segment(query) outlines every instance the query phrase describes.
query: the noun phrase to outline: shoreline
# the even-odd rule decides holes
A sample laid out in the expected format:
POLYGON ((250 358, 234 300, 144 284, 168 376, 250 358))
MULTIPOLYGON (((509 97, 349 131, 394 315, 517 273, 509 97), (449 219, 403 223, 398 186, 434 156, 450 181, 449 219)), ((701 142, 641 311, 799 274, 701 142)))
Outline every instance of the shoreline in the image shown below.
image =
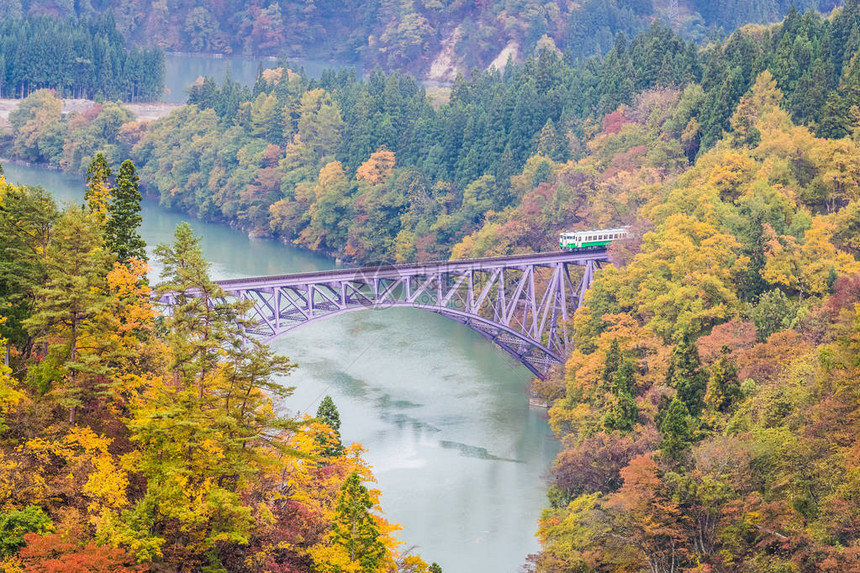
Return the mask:
MULTIPOLYGON (((185 104, 158 101, 154 102, 130 103, 121 102, 122 107, 127 109, 135 115, 137 121, 144 122, 153 121, 168 116, 171 112, 185 104)), ((82 113, 100 104, 94 100, 70 98, 62 98, 62 113, 65 115, 73 112, 82 113)), ((1 98, 0 103, 0 127, 12 127, 9 123, 9 114, 18 108, 22 99, 1 98)))
MULTIPOLYGON (((167 207, 161 204, 159 192, 153 193, 145 184, 141 183, 140 190, 144 202, 150 202, 167 211, 183 215, 206 223, 221 225, 242 233, 252 240, 262 240, 276 242, 301 251, 332 260, 339 267, 359 266, 354 263, 345 263, 332 253, 310 249, 302 245, 295 244, 285 237, 269 233, 253 233, 237 221, 221 218, 203 218, 194 213, 181 209, 167 207)), ((64 169, 59 166, 45 163, 31 162, 0 154, 0 166, 11 165, 60 173, 72 177, 80 177, 83 182, 86 174, 64 169)))

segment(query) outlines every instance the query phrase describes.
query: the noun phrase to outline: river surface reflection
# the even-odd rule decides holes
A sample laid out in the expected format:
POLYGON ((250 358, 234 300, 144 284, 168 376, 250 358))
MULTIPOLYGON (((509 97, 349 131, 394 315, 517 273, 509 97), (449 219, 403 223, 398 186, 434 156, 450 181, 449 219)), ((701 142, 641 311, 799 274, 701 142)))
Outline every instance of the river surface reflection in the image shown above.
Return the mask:
MULTIPOLYGON (((292 413, 314 413, 323 395, 330 394, 340 410, 343 440, 363 443, 382 492, 382 507, 389 519, 404 526, 400 536, 428 561, 437 561, 446 573, 515 572, 538 547, 534 534, 541 509, 545 504, 545 474, 558 449, 541 411, 529 407, 526 389, 529 372, 481 336, 456 323, 424 311, 399 308, 351 313, 308 325, 273 342, 273 346, 301 367, 283 383, 296 386, 295 394, 279 406, 292 413)), ((151 251, 156 243, 170 241, 176 225, 186 219, 203 239, 203 247, 215 279, 319 270, 335 267, 332 260, 269 240, 252 239, 228 226, 202 222, 145 202, 142 233, 151 251)), ((83 202, 83 179, 59 172, 8 164, 3 165, 9 181, 46 187, 60 201, 83 202)))
MULTIPOLYGON (((165 54, 165 94, 162 101, 173 103, 185 103, 187 99, 187 88, 199 77, 210 77, 222 82, 228 73, 233 80, 244 85, 254 86, 260 65, 264 70, 278 66, 278 60, 274 58, 251 57, 228 55, 218 57, 200 54, 165 54)), ((360 76, 359 67, 319 60, 304 59, 287 61, 288 66, 295 71, 304 70, 308 77, 318 78, 325 69, 355 69, 360 76)))

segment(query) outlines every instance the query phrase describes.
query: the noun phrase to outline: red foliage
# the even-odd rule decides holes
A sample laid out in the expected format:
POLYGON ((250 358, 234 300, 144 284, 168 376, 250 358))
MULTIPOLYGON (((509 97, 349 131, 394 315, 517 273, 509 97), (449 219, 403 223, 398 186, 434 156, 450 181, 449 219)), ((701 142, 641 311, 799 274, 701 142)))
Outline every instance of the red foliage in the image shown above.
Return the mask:
POLYGON ((436 245, 437 243, 435 234, 429 234, 416 238, 415 243, 417 254, 417 261, 420 262, 431 260, 437 256, 436 251, 436 245))
POLYGON ((750 377, 759 382, 769 381, 792 359, 810 350, 810 345, 804 341, 799 333, 792 330, 772 334, 767 341, 757 344, 748 350, 739 352, 738 356, 739 376, 740 381, 750 377))
POLYGON ((631 123, 631 121, 621 109, 619 109, 604 116, 602 124, 603 133, 608 134, 616 134, 620 132, 624 124, 631 123))
POLYGON ((653 449, 658 441, 657 432, 652 428, 647 428, 641 435, 634 438, 629 435, 621 437, 602 432, 589 437, 576 447, 563 449, 557 458, 553 470, 557 487, 571 493, 611 492, 621 486, 621 471, 633 458, 653 449))
POLYGON ((19 552, 24 566, 24 571, 28 573, 99 573, 103 572, 122 573, 139 573, 145 571, 145 567, 136 564, 134 559, 123 549, 100 546, 91 541, 81 546, 70 532, 40 535, 30 533, 25 536, 26 546, 19 552))
POLYGON ((803 334, 804 340, 813 344, 824 342, 828 334, 832 335, 831 326, 842 318, 845 311, 852 312, 854 304, 860 302, 860 274, 837 278, 833 286, 833 293, 822 306, 814 310, 801 320, 798 329, 803 334))
POLYGON ((87 123, 91 122, 101 113, 102 109, 102 104, 98 103, 89 108, 82 111, 80 116, 85 119, 87 123))
POLYGON ((605 182, 622 172, 636 171, 642 167, 643 160, 648 149, 643 145, 631 147, 625 151, 617 153, 613 156, 611 165, 603 172, 602 178, 605 182))
POLYGON ((726 323, 714 327, 709 335, 701 337, 696 341, 700 357, 707 365, 719 357, 722 347, 727 345, 732 352, 740 350, 746 350, 756 345, 756 328, 752 322, 744 322, 734 319, 726 323))
POLYGON ((279 161, 281 157, 281 149, 278 145, 269 144, 264 152, 262 159, 262 167, 277 167, 279 161))

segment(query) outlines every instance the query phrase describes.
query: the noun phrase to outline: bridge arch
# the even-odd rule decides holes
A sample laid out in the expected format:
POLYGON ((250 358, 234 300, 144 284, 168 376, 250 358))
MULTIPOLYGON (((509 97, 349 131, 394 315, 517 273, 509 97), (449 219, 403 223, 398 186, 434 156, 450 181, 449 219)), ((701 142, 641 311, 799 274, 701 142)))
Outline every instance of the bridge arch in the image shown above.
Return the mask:
MULTIPOLYGON (((536 376, 543 377, 550 366, 562 363, 563 358, 551 349, 540 343, 527 337, 513 329, 482 317, 453 309, 441 309, 398 302, 383 308, 404 308, 417 309, 438 314, 465 326, 483 336, 520 362, 536 376)), ((371 306, 354 306, 319 314, 305 321, 297 323, 268 336, 263 335, 266 342, 271 342, 308 324, 349 313, 376 309, 371 306)))
MULTIPOLYGON (((416 308, 436 313, 463 324, 487 338, 517 359, 538 377, 545 377, 552 366, 562 362, 572 344, 571 333, 563 326, 580 304, 591 283, 594 271, 608 258, 604 247, 573 251, 391 266, 387 265, 287 275, 217 281, 227 295, 252 302, 250 314, 255 326, 247 332, 269 341, 312 322, 353 311, 394 307, 416 308), (572 266, 582 270, 574 279, 570 273, 572 266)), ((170 297, 166 295, 161 301, 170 305, 170 297)))

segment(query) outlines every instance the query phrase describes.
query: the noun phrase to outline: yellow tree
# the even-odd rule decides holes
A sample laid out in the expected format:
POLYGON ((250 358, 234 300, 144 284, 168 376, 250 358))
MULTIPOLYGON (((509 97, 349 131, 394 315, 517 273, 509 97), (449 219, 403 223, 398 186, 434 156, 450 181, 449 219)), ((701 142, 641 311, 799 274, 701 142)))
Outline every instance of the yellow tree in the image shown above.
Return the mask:
POLYGON ((669 217, 655 232, 646 234, 641 253, 616 276, 617 297, 622 306, 634 308, 650 329, 669 341, 675 332, 685 331, 693 333, 699 332, 726 319, 735 311, 738 300, 735 287, 738 278, 748 263, 748 258, 740 254, 740 244, 733 236, 722 232, 714 226, 678 212, 669 217))
MULTIPOLYGON (((5 417, 11 413, 26 396, 26 395, 19 387, 18 381, 13 377, 11 368, 4 363, 0 363, 0 436, 6 428, 5 417)), ((0 347, 7 347, 7 340, 0 335, 0 347)), ((6 321, 5 317, 0 316, 0 326, 6 321)))
POLYGON ((781 286, 789 292, 801 295, 826 295, 829 290, 828 281, 834 276, 849 274, 860 271, 860 264, 850 255, 837 249, 832 240, 835 224, 824 217, 815 217, 811 227, 804 233, 803 242, 799 241, 792 236, 777 236, 770 226, 765 225, 765 265, 761 272, 763 278, 772 284, 781 286))
POLYGON ((127 456, 126 463, 147 479, 144 496, 111 526, 110 542, 127 546, 139 559, 151 559, 160 555, 196 566, 217 557, 221 549, 228 553, 248 543, 257 514, 252 503, 244 495, 263 472, 283 465, 282 456, 291 455, 280 434, 295 428, 290 420, 278 417, 271 400, 288 396, 292 389, 281 385, 274 378, 288 373, 294 366, 261 344, 245 338, 243 314, 247 309, 246 303, 223 302, 224 292, 208 278, 208 265, 189 225, 179 225, 173 245, 160 245, 156 251, 163 265, 161 293, 172 293, 176 300, 169 315, 164 318, 168 362, 166 375, 152 382, 132 408, 132 419, 127 423, 138 449, 127 456))
POLYGON ((139 259, 130 259, 127 266, 116 262, 105 278, 104 299, 93 319, 93 324, 98 325, 99 336, 93 338, 88 346, 80 349, 80 360, 92 364, 94 370, 97 366, 101 378, 96 387, 104 400, 115 409, 117 414, 127 413, 127 408, 147 387, 152 374, 163 371, 165 359, 165 345, 155 334, 155 322, 156 312, 151 301, 151 289, 144 281, 149 266, 139 259))
POLYGON ((111 190, 109 178, 111 174, 111 170, 103 153, 98 152, 92 160, 87 170, 87 188, 85 194, 85 201, 90 212, 94 214, 98 223, 102 225, 106 222, 111 190))
POLYGON ((368 160, 361 164, 356 171, 356 179, 365 181, 372 185, 375 185, 386 182, 390 177, 393 171, 395 164, 395 153, 383 147, 371 154, 368 160))

